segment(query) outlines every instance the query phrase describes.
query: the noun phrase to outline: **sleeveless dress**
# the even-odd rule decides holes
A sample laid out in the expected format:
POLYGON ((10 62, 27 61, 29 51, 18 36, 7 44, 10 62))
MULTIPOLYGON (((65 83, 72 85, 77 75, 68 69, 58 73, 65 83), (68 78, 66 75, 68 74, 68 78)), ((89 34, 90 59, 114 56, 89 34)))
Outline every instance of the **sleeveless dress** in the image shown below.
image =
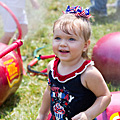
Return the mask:
POLYGON ((73 72, 69 74, 65 75, 60 75, 57 70, 57 66, 58 66, 60 59, 56 57, 52 68, 49 73, 48 85, 49 83, 51 90, 51 107, 50 107, 52 115, 50 120, 71 120, 72 117, 81 112, 86 110, 87 109, 91 106, 92 106, 96 99, 96 98, 95 94, 88 89, 83 86, 81 82, 81 75, 86 69, 89 65, 93 65, 93 62, 90 60, 86 60, 82 65, 82 66, 73 72))

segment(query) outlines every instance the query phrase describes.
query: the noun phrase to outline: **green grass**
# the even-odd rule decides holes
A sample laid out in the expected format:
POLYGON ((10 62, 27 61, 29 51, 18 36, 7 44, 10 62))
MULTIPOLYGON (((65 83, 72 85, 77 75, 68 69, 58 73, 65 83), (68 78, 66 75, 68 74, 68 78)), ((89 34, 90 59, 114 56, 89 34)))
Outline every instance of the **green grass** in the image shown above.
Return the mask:
MULTIPOLYGON (((40 9, 38 10, 34 10, 31 6, 28 0, 27 2, 26 11, 27 11, 29 23, 29 32, 24 43, 24 44, 21 48, 21 54, 27 56, 26 62, 25 60, 24 63, 24 67, 27 72, 27 65, 32 59, 33 61, 33 53, 35 49, 43 46, 47 45, 47 47, 39 51, 38 54, 46 55, 53 54, 51 45, 52 41, 52 34, 53 36, 52 30, 53 24, 56 19, 61 15, 62 15, 62 11, 65 10, 66 6, 69 5, 77 5, 79 4, 84 7, 84 8, 89 6, 91 4, 89 0, 76 0, 76 2, 67 0, 66 1, 62 0, 48 0, 50 1, 44 0, 38 0, 40 4, 40 9)), ((47 85, 47 77, 41 76, 30 76, 28 72, 28 75, 23 77, 21 84, 19 88, 15 93, 15 94, 8 99, 4 103, 0 108, 0 119, 11 120, 35 120, 38 113, 38 110, 40 107, 44 90, 47 85)), ((109 33, 113 32, 120 31, 120 18, 119 16, 115 14, 115 10, 113 7, 112 9, 108 9, 108 17, 104 18, 99 18, 95 17, 95 21, 92 21, 92 38, 91 36, 92 43, 91 43, 89 55, 91 55, 93 46, 94 46, 97 41, 103 36, 109 33)), ((49 60, 45 60, 43 61, 39 61, 37 65, 33 68, 39 71, 45 68, 46 67, 49 60)), ((108 84, 110 91, 116 91, 120 90, 119 87, 112 86, 111 84, 108 84)), ((3 32, 1 29, 0 30, 0 36, 2 36, 3 32)), ((110 0, 109 3, 115 2, 114 1, 114 0, 110 0)), ((0 24, 0 28, 1 28, 2 24, 1 26, 0 24)))

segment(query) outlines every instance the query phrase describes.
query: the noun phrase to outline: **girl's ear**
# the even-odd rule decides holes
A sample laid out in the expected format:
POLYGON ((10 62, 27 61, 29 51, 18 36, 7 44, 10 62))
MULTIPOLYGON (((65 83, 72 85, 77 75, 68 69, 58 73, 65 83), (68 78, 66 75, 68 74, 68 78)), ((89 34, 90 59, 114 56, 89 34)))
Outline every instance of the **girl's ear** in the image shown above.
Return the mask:
POLYGON ((90 39, 86 41, 84 45, 83 52, 85 52, 88 48, 91 42, 90 39))

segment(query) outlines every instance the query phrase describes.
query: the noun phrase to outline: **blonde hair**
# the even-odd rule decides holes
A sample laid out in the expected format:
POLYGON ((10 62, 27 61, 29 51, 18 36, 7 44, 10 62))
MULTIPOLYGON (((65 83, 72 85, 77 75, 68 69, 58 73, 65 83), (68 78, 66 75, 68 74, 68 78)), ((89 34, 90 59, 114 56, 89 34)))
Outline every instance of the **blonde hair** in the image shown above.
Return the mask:
MULTIPOLYGON (((71 30, 75 35, 78 35, 82 37, 85 41, 85 42, 89 40, 91 35, 91 25, 88 19, 81 17, 77 17, 73 14, 63 14, 58 20, 54 22, 53 31, 54 34, 55 26, 58 25, 60 29, 61 30, 67 34, 71 34, 71 30)), ((88 50, 85 52, 83 52, 82 57, 83 57, 88 59, 88 54, 87 56, 88 50)))

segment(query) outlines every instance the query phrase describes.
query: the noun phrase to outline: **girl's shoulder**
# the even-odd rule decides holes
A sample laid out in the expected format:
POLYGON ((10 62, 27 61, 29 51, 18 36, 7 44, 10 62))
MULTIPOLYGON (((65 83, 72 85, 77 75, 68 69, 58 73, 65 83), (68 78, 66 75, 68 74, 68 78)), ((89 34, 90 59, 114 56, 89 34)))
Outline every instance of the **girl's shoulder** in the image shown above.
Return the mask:
POLYGON ((83 85, 89 89, 93 88, 93 87, 97 88, 94 86, 98 86, 102 84, 100 83, 104 83, 105 80, 104 79, 101 73, 100 72, 95 66, 89 65, 86 70, 82 75, 81 78, 81 82, 82 80, 83 85))
POLYGON ((102 76, 102 75, 98 69, 93 65, 89 65, 86 69, 84 73, 84 77, 90 78, 102 76))

